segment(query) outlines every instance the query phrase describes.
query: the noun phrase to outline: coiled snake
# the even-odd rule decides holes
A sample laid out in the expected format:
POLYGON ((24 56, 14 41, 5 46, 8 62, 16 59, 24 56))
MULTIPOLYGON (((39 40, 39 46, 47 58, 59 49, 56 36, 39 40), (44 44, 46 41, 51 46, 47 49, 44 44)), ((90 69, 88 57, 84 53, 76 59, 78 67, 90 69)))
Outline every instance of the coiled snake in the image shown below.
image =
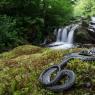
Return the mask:
POLYGON ((84 50, 80 52, 76 53, 72 53, 68 55, 65 56, 65 57, 60 64, 56 65, 54 65, 48 68, 42 72, 39 78, 39 81, 48 89, 55 92, 61 92, 65 90, 67 90, 73 86, 75 81, 76 75, 75 77, 75 73, 71 70, 69 70, 65 69, 65 67, 69 61, 76 58, 76 59, 80 59, 82 61, 95 61, 95 55, 94 57, 95 53, 95 49, 90 49, 88 50, 84 50), (59 82, 65 75, 66 77, 66 82, 65 80, 64 84, 59 84, 59 82), (56 70, 57 72, 57 73, 54 79, 51 79, 52 74, 55 72, 56 70))

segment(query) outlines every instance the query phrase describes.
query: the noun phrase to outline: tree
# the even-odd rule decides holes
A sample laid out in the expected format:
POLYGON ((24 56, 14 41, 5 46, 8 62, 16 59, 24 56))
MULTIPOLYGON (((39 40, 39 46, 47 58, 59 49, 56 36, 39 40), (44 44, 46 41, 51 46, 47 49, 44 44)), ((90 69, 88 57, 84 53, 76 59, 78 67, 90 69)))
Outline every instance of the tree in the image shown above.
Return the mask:
POLYGON ((72 2, 69 0, 43 0, 43 15, 44 19, 45 31, 48 31, 46 32, 51 31, 52 31, 53 28, 55 28, 66 25, 67 24, 68 24, 72 16, 72 10, 73 10, 72 6, 72 2))
POLYGON ((91 16, 95 15, 95 0, 85 0, 87 1, 83 0, 78 0, 75 5, 74 8, 74 15, 77 16, 83 16, 81 15, 87 16, 91 16))
MULTIPOLYGON (((19 41, 24 41, 20 39, 23 39, 27 42, 37 44, 37 43, 41 43, 45 36, 50 33, 53 32, 54 28, 60 27, 65 25, 69 23, 69 22, 72 17, 72 10, 73 10, 72 6, 72 2, 69 0, 0 0, 0 12, 1 16, 0 16, 2 23, 4 20, 3 16, 7 15, 6 16, 6 20, 8 17, 9 20, 9 18, 16 21, 16 23, 13 23, 15 27, 16 28, 12 28, 11 30, 9 33, 7 27, 7 19, 5 23, 5 26, 1 24, 1 26, 0 26, 2 30, 0 32, 5 35, 5 34, 8 35, 8 33, 12 36, 14 36, 11 38, 15 38, 21 40, 19 41), (15 32, 18 37, 18 38, 14 35, 12 35, 11 34, 15 33, 12 31, 15 31, 15 32), (5 27, 6 28, 6 31, 2 29, 4 28, 1 27, 5 27)), ((5 43, 3 39, 1 39, 2 43, 5 43)), ((11 28, 11 22, 8 22, 10 24, 10 28, 11 28)), ((9 42, 9 44, 11 44, 15 42, 9 42)), ((19 45, 19 43, 17 43, 15 44, 19 45)), ((9 46, 4 46, 7 47, 9 46)), ((7 37, 6 35, 5 37, 7 37)))

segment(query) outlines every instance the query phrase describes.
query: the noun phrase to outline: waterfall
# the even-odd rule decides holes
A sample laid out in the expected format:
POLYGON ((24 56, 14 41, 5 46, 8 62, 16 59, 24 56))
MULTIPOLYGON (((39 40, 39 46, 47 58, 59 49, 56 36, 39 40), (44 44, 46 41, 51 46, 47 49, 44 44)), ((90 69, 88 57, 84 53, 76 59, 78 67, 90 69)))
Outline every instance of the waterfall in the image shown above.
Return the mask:
POLYGON ((73 24, 72 27, 71 26, 66 26, 65 28, 59 28, 58 32, 56 42, 63 42, 63 43, 65 42, 69 44, 72 44, 73 43, 73 39, 74 37, 73 36, 74 36, 74 33, 77 27, 79 26, 76 24, 76 25, 73 24), (71 30, 70 27, 71 27, 71 30), (68 32, 70 32, 68 33, 68 32), (69 30, 69 31, 68 30, 69 30))
POLYGON ((73 44, 74 33, 78 26, 79 25, 73 25, 68 35, 68 38, 67 43, 72 44, 73 44))
POLYGON ((68 33, 67 34, 68 30, 67 31, 68 27, 65 27, 62 31, 62 39, 61 40, 62 42, 66 42, 67 41, 68 33))
POLYGON ((60 28, 58 29, 57 40, 55 41, 60 42, 61 40, 61 35, 62 29, 60 28))
POLYGON ((68 26, 67 26, 63 28, 59 28, 58 31, 57 35, 56 36, 56 42, 52 43, 53 44, 49 44, 49 47, 56 48, 66 48, 64 49, 71 48, 73 45, 74 34, 75 30, 79 27, 79 24, 73 24, 68 26))

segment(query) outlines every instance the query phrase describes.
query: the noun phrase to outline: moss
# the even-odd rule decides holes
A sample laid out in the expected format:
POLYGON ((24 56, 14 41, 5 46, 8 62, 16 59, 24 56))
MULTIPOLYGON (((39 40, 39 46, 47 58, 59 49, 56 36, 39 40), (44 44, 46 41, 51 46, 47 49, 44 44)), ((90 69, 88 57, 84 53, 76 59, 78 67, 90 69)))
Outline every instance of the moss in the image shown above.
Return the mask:
POLYGON ((20 46, 8 52, 7 52, 0 54, 0 58, 5 59, 9 59, 17 57, 21 55, 24 55, 33 54, 37 52, 40 52, 41 50, 41 48, 36 46, 30 45, 22 45, 24 46, 20 46))
POLYGON ((73 70, 76 74, 77 77, 76 78, 75 85, 71 90, 63 92, 64 93, 54 93, 46 89, 39 83, 38 79, 40 74, 43 70, 47 68, 51 65, 60 63, 61 59, 65 56, 63 55, 73 52, 77 52, 81 50, 81 49, 60 50, 52 50, 45 48, 45 49, 43 48, 30 45, 24 45, 26 46, 21 46, 14 49, 12 51, 1 54, 0 55, 0 91, 0 95, 7 95, 5 94, 12 95, 49 95, 82 95, 86 94, 88 95, 89 93, 92 95, 95 93, 95 74, 94 76, 95 68, 95 64, 93 61, 92 63, 82 62, 79 60, 74 60, 70 61, 66 67, 67 68, 73 70), (82 84, 90 82, 92 85, 90 86, 92 87, 88 89, 82 84))

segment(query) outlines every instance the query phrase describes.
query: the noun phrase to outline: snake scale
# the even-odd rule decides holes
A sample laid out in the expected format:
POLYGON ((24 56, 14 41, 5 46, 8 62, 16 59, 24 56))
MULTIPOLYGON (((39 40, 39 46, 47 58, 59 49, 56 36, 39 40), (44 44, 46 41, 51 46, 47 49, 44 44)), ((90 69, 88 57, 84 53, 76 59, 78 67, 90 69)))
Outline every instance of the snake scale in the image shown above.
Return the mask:
POLYGON ((72 53, 65 56, 64 57, 61 63, 57 65, 54 65, 48 68, 42 72, 39 78, 40 83, 42 84, 48 89, 55 92, 63 92, 64 90, 68 90, 74 85, 76 77, 75 73, 71 70, 65 69, 65 67, 70 60, 75 59, 79 59, 84 62, 85 61, 89 62, 90 61, 95 61, 95 50, 94 48, 92 49, 87 50, 83 50, 80 52, 76 53, 72 53), (59 84, 61 79, 63 79, 66 75, 66 81, 65 79, 64 83, 59 84), (51 79, 52 75, 55 71, 57 72, 56 77, 55 75, 54 79, 51 79))

